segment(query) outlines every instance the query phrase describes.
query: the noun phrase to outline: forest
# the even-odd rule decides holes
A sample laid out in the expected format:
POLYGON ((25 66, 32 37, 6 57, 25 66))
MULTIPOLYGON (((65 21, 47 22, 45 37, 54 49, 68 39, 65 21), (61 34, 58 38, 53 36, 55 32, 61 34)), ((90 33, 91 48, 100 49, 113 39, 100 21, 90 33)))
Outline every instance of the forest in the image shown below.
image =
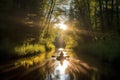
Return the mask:
MULTIPOLYGON (((66 49, 72 50, 71 55, 71 56, 79 58, 84 60, 89 64, 94 66, 99 70, 98 73, 97 78, 91 78, 89 79, 85 78, 73 79, 76 80, 81 80, 79 79, 88 80, 119 80, 120 68, 120 12, 120 0, 0 0, 0 56, 0 76, 1 74, 0 80, 14 80, 18 77, 13 78, 9 77, 10 73, 12 72, 12 76, 15 72, 19 71, 22 71, 30 69, 39 63, 42 64, 43 61, 48 58, 51 57, 58 48, 62 47, 66 49), (11 65, 18 68, 13 69, 7 73, 4 72, 4 69, 12 67, 10 66, 6 67, 2 67, 7 64, 10 63, 14 65, 11 65), (68 27, 64 31, 61 27, 60 29, 59 23, 65 24, 68 27)), ((45 80, 43 74, 47 74, 43 71, 45 71, 45 67, 39 69, 39 71, 35 70, 33 73, 29 74, 35 76, 33 77, 29 77, 29 75, 25 78, 23 79, 22 77, 22 80, 28 80, 26 79, 33 80, 45 80), (37 78, 36 79, 35 74, 42 76, 41 78, 37 78)), ((21 72, 17 74, 19 75, 23 73, 21 72)), ((79 75, 79 73, 76 74, 79 75)))

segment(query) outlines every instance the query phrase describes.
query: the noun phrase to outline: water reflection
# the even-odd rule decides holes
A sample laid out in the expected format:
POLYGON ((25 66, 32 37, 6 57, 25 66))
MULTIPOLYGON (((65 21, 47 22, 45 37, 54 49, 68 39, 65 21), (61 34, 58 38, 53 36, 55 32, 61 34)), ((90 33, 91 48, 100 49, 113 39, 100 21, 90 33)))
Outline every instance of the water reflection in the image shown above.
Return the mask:
POLYGON ((68 66, 68 61, 64 60, 63 65, 61 65, 59 61, 56 61, 56 63, 54 71, 52 74, 52 79, 55 80, 70 80, 70 76, 69 73, 66 73, 66 69, 68 66))
MULTIPOLYGON (((50 58, 43 60, 45 61, 40 61, 36 64, 35 64, 32 66, 28 68, 25 68, 25 67, 21 65, 20 67, 20 65, 8 64, 1 67, 0 65, 0 74, 4 75, 2 79, 0 80, 13 80, 17 78, 17 80, 81 80, 79 79, 86 80, 98 80, 96 79, 95 78, 96 72, 94 72, 98 70, 97 69, 93 67, 92 67, 86 63, 77 58, 73 57, 70 54, 69 60, 68 57, 62 60, 63 62, 63 64, 61 64, 60 60, 55 58, 50 58), (83 79, 85 78, 90 78, 88 79, 83 79), (11 73, 12 71, 12 75, 11 73), (7 72, 7 76, 6 74, 7 72)), ((60 53, 58 52, 59 53, 55 53, 57 57, 60 56, 60 53)), ((66 56, 70 53, 64 52, 64 56, 66 56)))

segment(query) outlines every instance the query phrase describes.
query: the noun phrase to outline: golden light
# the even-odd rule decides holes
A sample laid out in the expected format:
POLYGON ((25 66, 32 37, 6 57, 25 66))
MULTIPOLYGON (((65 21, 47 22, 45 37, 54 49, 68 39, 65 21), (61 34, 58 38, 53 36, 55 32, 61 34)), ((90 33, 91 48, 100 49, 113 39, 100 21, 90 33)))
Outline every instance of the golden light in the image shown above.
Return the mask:
POLYGON ((60 75, 61 74, 65 74, 65 71, 68 66, 68 63, 70 63, 66 60, 64 60, 63 63, 63 65, 59 64, 60 75))
POLYGON ((63 23, 57 23, 59 24, 55 24, 55 28, 59 28, 63 30, 66 30, 67 28, 67 26, 63 23))
POLYGON ((67 26, 66 25, 61 23, 60 25, 60 29, 65 30, 67 29, 67 26))
POLYGON ((65 50, 62 48, 57 49, 60 51, 61 51, 65 50))

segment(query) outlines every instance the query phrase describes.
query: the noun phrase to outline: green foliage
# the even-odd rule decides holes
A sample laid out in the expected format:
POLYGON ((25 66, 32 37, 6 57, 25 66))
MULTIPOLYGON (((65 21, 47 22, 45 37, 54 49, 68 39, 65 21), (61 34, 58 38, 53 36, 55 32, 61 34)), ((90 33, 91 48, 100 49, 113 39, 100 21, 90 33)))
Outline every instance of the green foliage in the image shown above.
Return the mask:
POLYGON ((74 0, 74 4, 72 5, 76 8, 73 8, 71 7, 73 11, 71 12, 70 13, 70 17, 73 17, 74 15, 74 19, 75 17, 77 21, 78 19, 78 25, 79 27, 83 27, 85 29, 91 29, 93 31, 98 31, 98 30, 102 32, 103 30, 103 32, 114 31, 118 32, 119 27, 118 27, 120 24, 120 20, 119 16, 120 18, 119 5, 120 5, 118 0, 83 0, 85 1, 81 0, 74 0))
POLYGON ((54 33, 56 32, 52 24, 50 24, 49 27, 50 28, 46 31, 44 31, 40 34, 39 43, 45 45, 46 51, 51 51, 55 49, 55 45, 53 44, 55 41, 56 34, 54 33))
POLYGON ((32 54, 41 53, 45 52, 45 46, 44 45, 34 44, 35 45, 31 44, 27 43, 29 44, 24 44, 20 46, 15 47, 15 53, 17 53, 17 55, 21 55, 32 54))
POLYGON ((46 46, 47 50, 50 51, 55 50, 55 46, 51 43, 47 43, 46 46))
POLYGON ((66 49, 71 49, 77 46, 77 42, 75 41, 74 37, 68 35, 65 37, 66 49))
MULTIPOLYGON (((37 53, 42 53, 46 51, 45 44, 47 40, 45 38, 45 42, 38 42, 38 39, 40 35, 40 32, 42 32, 42 26, 39 26, 44 22, 40 19, 45 17, 44 16, 43 13, 44 15, 45 10, 48 10, 45 7, 45 5, 47 5, 48 0, 31 0, 27 1, 21 0, 11 0, 9 1, 5 0, 1 0, 0 3, 0 12, 2 12, 0 16, 0 25, 1 23, 0 34, 1 34, 0 36, 2 39, 0 43, 1 43, 0 47, 0 51, 3 51, 3 54, 10 54, 10 56, 23 55, 27 55, 37 53), (38 23, 40 22, 41 24, 38 23), (41 44, 36 44, 39 43, 41 44)), ((53 48, 53 46, 49 46, 49 48, 53 48)), ((46 16, 48 13, 45 14, 45 15, 46 16)), ((45 34, 44 32, 43 34, 45 34)))
POLYGON ((111 60, 118 56, 120 52, 119 47, 120 47, 120 43, 119 40, 106 40, 104 41, 99 41, 92 43, 87 44, 83 44, 79 45, 80 46, 76 49, 81 53, 86 54, 87 53, 88 54, 92 54, 102 58, 103 57, 109 60, 111 60))

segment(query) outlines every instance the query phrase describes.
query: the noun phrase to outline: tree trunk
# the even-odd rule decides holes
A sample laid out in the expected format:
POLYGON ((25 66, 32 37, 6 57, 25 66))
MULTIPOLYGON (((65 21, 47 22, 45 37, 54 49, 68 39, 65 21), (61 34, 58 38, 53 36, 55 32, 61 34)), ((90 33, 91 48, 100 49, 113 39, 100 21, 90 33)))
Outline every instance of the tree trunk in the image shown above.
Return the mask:
POLYGON ((101 28, 102 32, 104 27, 103 20, 103 13, 102 4, 102 0, 99 0, 99 6, 100 12, 100 16, 101 28))
POLYGON ((114 25, 113 22, 113 16, 114 12, 113 14, 114 8, 114 2, 115 1, 111 0, 111 6, 112 10, 111 17, 111 21, 112 27, 114 25))
POLYGON ((117 24, 118 28, 119 26, 119 3, 118 5, 119 1, 120 0, 116 0, 116 12, 117 24))
POLYGON ((88 23, 90 27, 91 25, 91 21, 90 10, 90 0, 87 0, 87 4, 88 12, 88 21, 89 19, 88 23))

